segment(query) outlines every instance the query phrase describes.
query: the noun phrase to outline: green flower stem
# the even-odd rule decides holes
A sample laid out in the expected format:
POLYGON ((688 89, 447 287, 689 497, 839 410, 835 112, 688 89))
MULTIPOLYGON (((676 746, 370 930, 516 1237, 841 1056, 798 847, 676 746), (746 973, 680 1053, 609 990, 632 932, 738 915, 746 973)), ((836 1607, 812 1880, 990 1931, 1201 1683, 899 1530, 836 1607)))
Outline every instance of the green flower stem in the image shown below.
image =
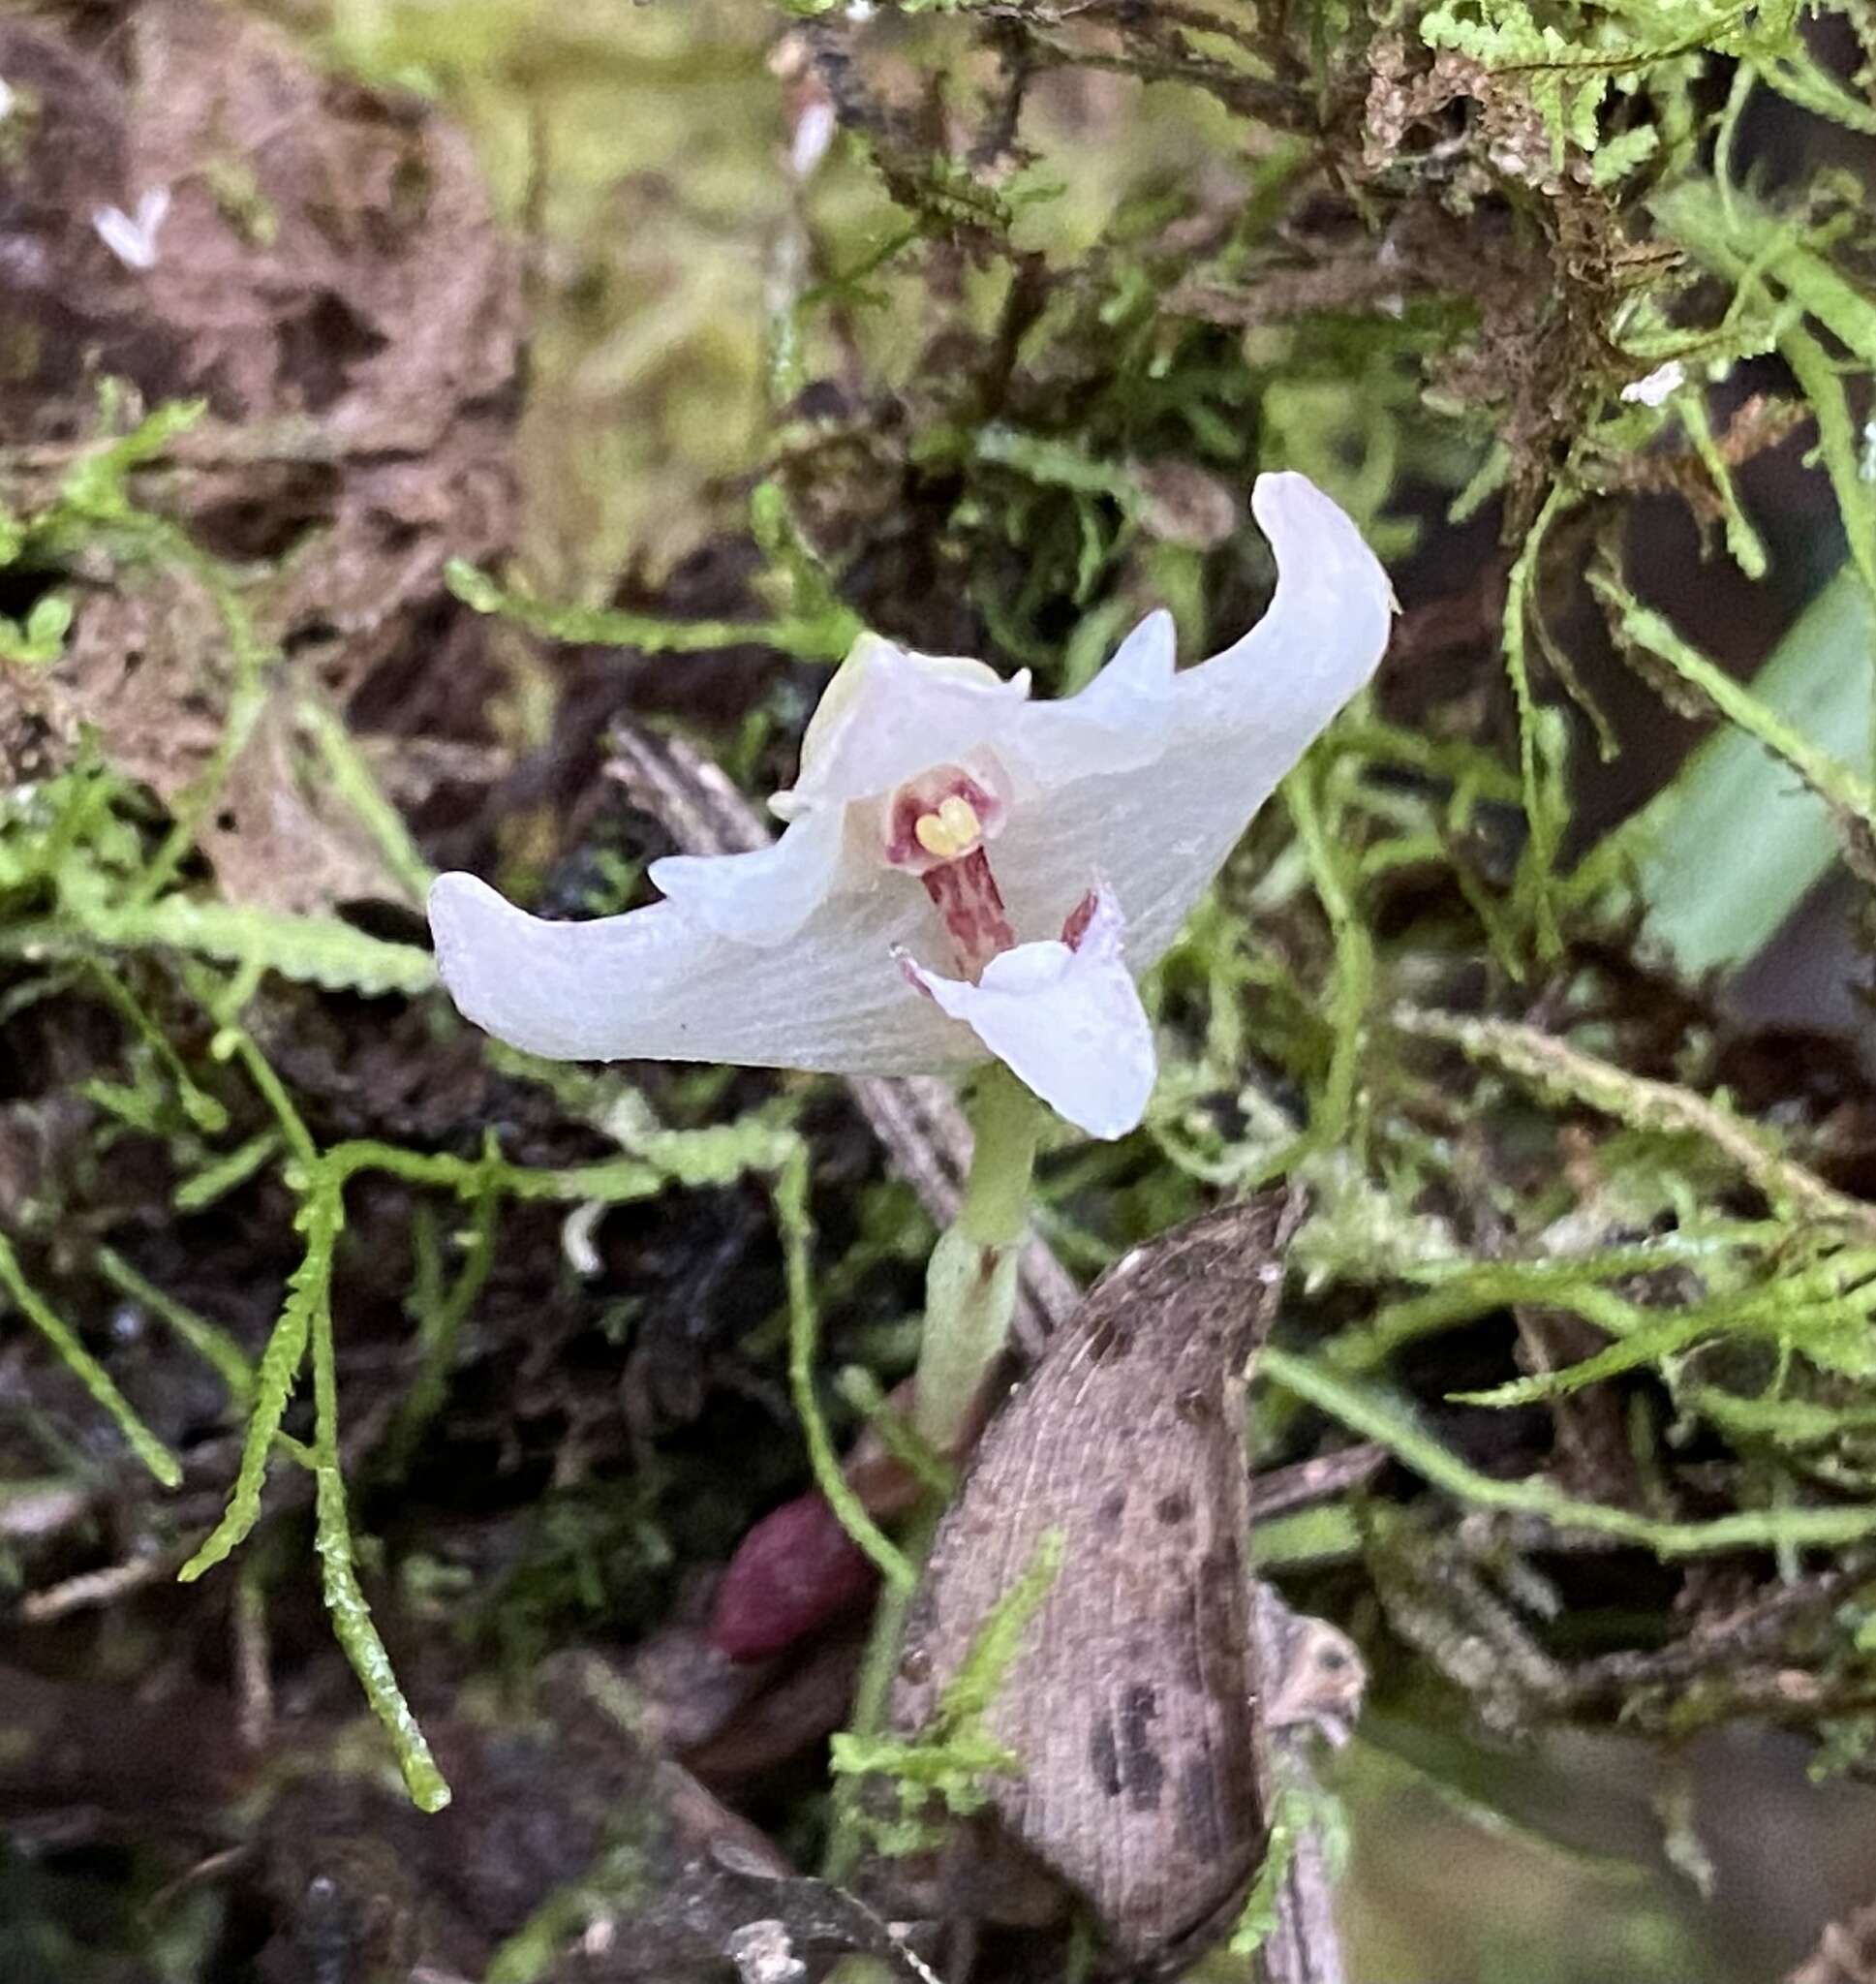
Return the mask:
POLYGON ((1003 1348, 1013 1311, 1019 1255, 1027 1232, 1033 1162, 1043 1118, 1043 1105, 1000 1065, 985 1073, 969 1107, 975 1141, 958 1220, 939 1237, 928 1268, 926 1317, 916 1378, 912 1422, 915 1433, 941 1454, 954 1452, 988 1371, 1003 1348))
MULTIPOLYGON (((988 1373, 1005 1343, 1013 1311, 1018 1260, 1028 1230, 1033 1162, 1045 1112, 1042 1104, 1002 1067, 994 1065, 981 1078, 968 1107, 973 1132, 972 1155, 957 1221, 939 1237, 928 1268, 926 1312, 911 1417, 912 1432, 938 1455, 954 1454, 988 1373)), ((891 1683, 898 1666, 912 1595, 910 1582, 889 1581, 878 1602, 861 1670, 848 1735, 875 1736, 885 1726, 891 1683)), ((834 1819, 824 1873, 836 1881, 846 1879, 860 1852, 858 1778, 840 1777, 834 1783, 834 1819)), ((923 1564, 936 1527, 939 1497, 930 1495, 906 1538, 906 1555, 911 1565, 923 1564)))

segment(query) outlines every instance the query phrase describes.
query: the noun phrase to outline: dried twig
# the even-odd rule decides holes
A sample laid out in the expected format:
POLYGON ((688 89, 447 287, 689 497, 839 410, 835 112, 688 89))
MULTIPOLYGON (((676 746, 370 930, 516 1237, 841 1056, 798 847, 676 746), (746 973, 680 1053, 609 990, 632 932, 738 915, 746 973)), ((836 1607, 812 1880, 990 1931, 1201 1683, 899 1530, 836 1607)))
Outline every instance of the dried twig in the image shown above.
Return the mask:
MULTIPOLYGON (((1353 1645, 1336 1628, 1292 1611, 1273 1588, 1260 1582, 1253 1586, 1252 1623, 1264 1683, 1257 1710, 1264 1722, 1263 1740, 1275 1783, 1301 1794, 1305 1808, 1317 1796, 1310 1752, 1315 1734, 1333 1730, 1338 1742, 1355 1721, 1367 1677, 1353 1645)), ((1326 1851, 1320 1825, 1310 1820, 1298 1824, 1287 1845, 1288 1856, 1276 1895, 1274 1926, 1258 1953, 1263 1984, 1344 1984, 1345 1977, 1326 1851)))
POLYGON ((47 1588, 31 1593, 20 1600, 17 1617, 26 1624, 44 1624, 77 1611, 103 1606, 173 1572, 181 1554, 173 1551, 125 1560, 94 1570, 77 1574, 47 1588))
POLYGON ((1374 1442, 1362 1442, 1255 1476, 1250 1483, 1248 1511, 1255 1522, 1334 1498, 1369 1480, 1390 1459, 1387 1449, 1374 1442))
MULTIPOLYGON (((1290 1845, 1290 1854, 1277 1896, 1274 1928, 1259 1953, 1263 1984, 1345 1984, 1345 1973, 1321 1830, 1311 1822, 1300 1827, 1290 1845)), ((1311 1769, 1302 1754, 1307 1740, 1298 1732, 1275 1740, 1274 1748, 1283 1754, 1283 1768, 1296 1779, 1312 1781, 1311 1769)))
POLYGON ((1735 1677, 1750 1660, 1773 1658, 1797 1624, 1827 1612, 1868 1572, 1867 1561, 1852 1554, 1830 1569, 1778 1588, 1767 1597, 1723 1616, 1705 1620, 1683 1638, 1660 1649, 1621 1651, 1582 1661, 1566 1671, 1567 1699, 1574 1705, 1625 1700, 1641 1688, 1683 1685, 1718 1667, 1735 1677))

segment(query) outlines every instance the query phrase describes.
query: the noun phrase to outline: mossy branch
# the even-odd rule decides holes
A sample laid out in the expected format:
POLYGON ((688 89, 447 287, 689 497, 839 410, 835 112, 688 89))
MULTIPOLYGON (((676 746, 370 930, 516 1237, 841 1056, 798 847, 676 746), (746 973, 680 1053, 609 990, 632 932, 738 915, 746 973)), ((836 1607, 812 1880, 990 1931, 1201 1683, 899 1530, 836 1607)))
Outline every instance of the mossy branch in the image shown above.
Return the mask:
POLYGON ((1867 877, 1876 878, 1876 787, 1867 779, 1818 747, 1768 704, 1687 641, 1663 615, 1640 604, 1611 570, 1598 566, 1590 571, 1590 586, 1611 610, 1615 628, 1620 636, 1663 662, 1729 722, 1757 740, 1792 769, 1829 806, 1846 834, 1846 845, 1855 865, 1867 877))
MULTIPOLYGON (((317 1282, 310 1314, 315 1410, 316 1549, 321 1561, 323 1598, 334 1631, 375 1714, 386 1730, 412 1801, 428 1814, 447 1806, 451 1793, 404 1697, 356 1576, 338 1440, 338 1412, 329 1272, 317 1282)), ((323 1178, 309 1202, 309 1220, 335 1237, 341 1223, 339 1183, 323 1178)))
POLYGON ((1060 1529, 1043 1533, 1028 1566, 984 1617, 954 1675, 944 1684, 929 1723, 910 1738, 842 1733, 833 1737, 832 1767, 839 1778, 876 1775, 893 1782, 899 1795, 897 1819, 877 1822, 856 1813, 857 1822, 872 1832, 882 1852, 902 1855, 933 1844, 934 1830, 927 1816, 928 1802, 936 1797, 949 1814, 967 1817, 984 1809, 989 1799, 987 1777, 1021 1775, 1024 1761, 1000 1743, 987 1726, 986 1717, 1021 1650, 1024 1634, 1046 1599, 1065 1559, 1065 1539, 1060 1529))
POLYGON ((818 1341, 818 1314, 814 1295, 810 1252, 812 1228, 808 1207, 808 1168, 805 1149, 796 1149, 783 1164, 772 1185, 772 1195, 783 1242, 789 1315, 788 1373, 791 1394, 803 1429, 815 1481, 849 1535, 898 1593, 909 1592, 915 1575, 906 1558, 872 1519, 846 1479, 813 1383, 818 1341))
POLYGON ((1843 1194, 1783 1153, 1772 1133, 1740 1118, 1718 1102, 1679 1086, 1636 1075, 1595 1058, 1540 1030, 1512 1021, 1477 1018, 1404 1006, 1393 1009, 1390 1022, 1402 1034, 1446 1043, 1551 1093, 1559 1095, 1647 1132, 1699 1135, 1772 1200, 1803 1217, 1876 1237, 1876 1208, 1843 1194))
POLYGON ((447 582, 455 596, 477 612, 497 615, 538 636, 564 642, 632 648, 645 653, 707 653, 741 644, 762 645, 805 660, 837 661, 844 657, 861 629, 851 612, 836 604, 817 614, 743 622, 717 619, 682 621, 612 608, 547 603, 503 585, 459 559, 447 567, 447 582))
POLYGON ((288 1286, 288 1298, 261 1357, 235 1481, 223 1518, 177 1574, 184 1583, 194 1581, 227 1559, 251 1534, 260 1517, 268 1460, 306 1354, 315 1311, 329 1305, 333 1256, 343 1222, 342 1194, 315 1184, 302 1208, 300 1225, 305 1237, 305 1252, 288 1286))
POLYGON ((1530 844, 1519 879, 1528 893, 1540 958, 1551 960, 1561 951, 1561 940, 1553 892, 1565 823, 1560 790, 1545 765, 1540 715, 1532 691, 1526 646, 1527 618, 1534 609, 1542 548, 1549 530, 1576 498, 1565 482, 1555 483, 1526 535, 1511 569, 1502 618, 1503 656, 1518 716, 1522 788, 1530 844))
POLYGON ((0 1285, 23 1318, 40 1332, 66 1366, 114 1422, 134 1453, 163 1486, 173 1489, 182 1483, 182 1469, 176 1458, 143 1422, 100 1363, 27 1281, 10 1242, 0 1234, 0 1285))
POLYGON ((1402 1402, 1336 1375, 1318 1361, 1268 1347, 1259 1358, 1258 1375, 1366 1439, 1379 1443, 1429 1483, 1478 1508, 1540 1517, 1559 1529, 1588 1531, 1645 1548, 1665 1560, 1748 1549, 1798 1549, 1840 1546, 1876 1534, 1876 1505, 1746 1510, 1706 1521, 1673 1522, 1573 1498, 1539 1479, 1505 1480, 1480 1473, 1431 1438, 1402 1402))

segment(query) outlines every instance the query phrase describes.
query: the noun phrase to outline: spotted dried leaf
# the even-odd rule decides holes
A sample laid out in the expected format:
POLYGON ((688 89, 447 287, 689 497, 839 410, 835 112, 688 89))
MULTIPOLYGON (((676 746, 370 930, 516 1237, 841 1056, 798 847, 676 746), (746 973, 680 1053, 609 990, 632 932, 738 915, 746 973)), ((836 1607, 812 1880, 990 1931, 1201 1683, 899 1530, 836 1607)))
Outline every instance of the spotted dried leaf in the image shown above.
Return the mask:
POLYGON ((1200 1220, 1126 1258, 1102 1281, 984 1438, 966 1482, 939 1528, 917 1597, 891 1711, 894 1726, 907 1734, 927 1726, 1000 1602, 1027 1572, 1045 1537, 1059 1532, 1064 1558, 984 1717, 989 1737, 1019 1760, 1021 1775, 993 1775, 985 1788, 1004 1831, 1085 1899, 1117 1960, 1137 1968, 1186 1961, 1221 1929, 1255 1870, 1264 1837, 1263 1778, 1252 1708, 1258 1688, 1245 1553, 1248 1523, 1238 1375, 1276 1315, 1295 1204, 1275 1193, 1200 1220))

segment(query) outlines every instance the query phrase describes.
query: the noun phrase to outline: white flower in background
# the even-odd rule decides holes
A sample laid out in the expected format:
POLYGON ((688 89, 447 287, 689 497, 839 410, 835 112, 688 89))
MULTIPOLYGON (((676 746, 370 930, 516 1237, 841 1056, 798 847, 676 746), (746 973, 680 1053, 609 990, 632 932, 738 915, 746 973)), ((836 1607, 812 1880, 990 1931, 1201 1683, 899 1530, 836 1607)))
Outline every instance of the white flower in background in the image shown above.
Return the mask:
POLYGON ((826 154, 837 130, 837 111, 831 97, 823 91, 814 91, 806 94, 793 120, 788 148, 789 170, 798 179, 805 180, 813 174, 826 154))
POLYGON ((551 1059, 680 1059, 877 1075, 958 1070, 994 1055, 1071 1123, 1099 1137, 1121 1136, 1140 1122, 1154 1079, 1154 1043, 1133 978, 1160 957, 1275 785, 1372 671, 1386 644, 1394 603, 1386 575, 1347 516, 1300 474, 1261 477, 1251 506, 1276 553, 1279 584, 1265 619, 1222 654, 1178 673, 1171 616, 1150 614, 1085 691, 1061 701, 1031 702, 1027 673, 1007 682, 978 661, 926 656, 864 636, 830 683, 804 738, 798 782, 770 802, 787 828, 769 849, 724 856, 663 858, 649 873, 667 900, 621 916, 583 922, 542 922, 466 873, 440 877, 428 902, 442 977, 463 1013, 500 1038, 551 1059))
POLYGON ((158 234, 170 207, 170 195, 167 186, 146 191, 138 200, 135 218, 113 205, 104 205, 93 210, 92 225, 107 247, 126 267, 144 273, 155 267, 158 260, 158 234))
POLYGON ((1625 403, 1638 403, 1650 408, 1658 408, 1686 382, 1684 367, 1678 359, 1671 359, 1641 379, 1630 382, 1621 388, 1619 398, 1625 403))

